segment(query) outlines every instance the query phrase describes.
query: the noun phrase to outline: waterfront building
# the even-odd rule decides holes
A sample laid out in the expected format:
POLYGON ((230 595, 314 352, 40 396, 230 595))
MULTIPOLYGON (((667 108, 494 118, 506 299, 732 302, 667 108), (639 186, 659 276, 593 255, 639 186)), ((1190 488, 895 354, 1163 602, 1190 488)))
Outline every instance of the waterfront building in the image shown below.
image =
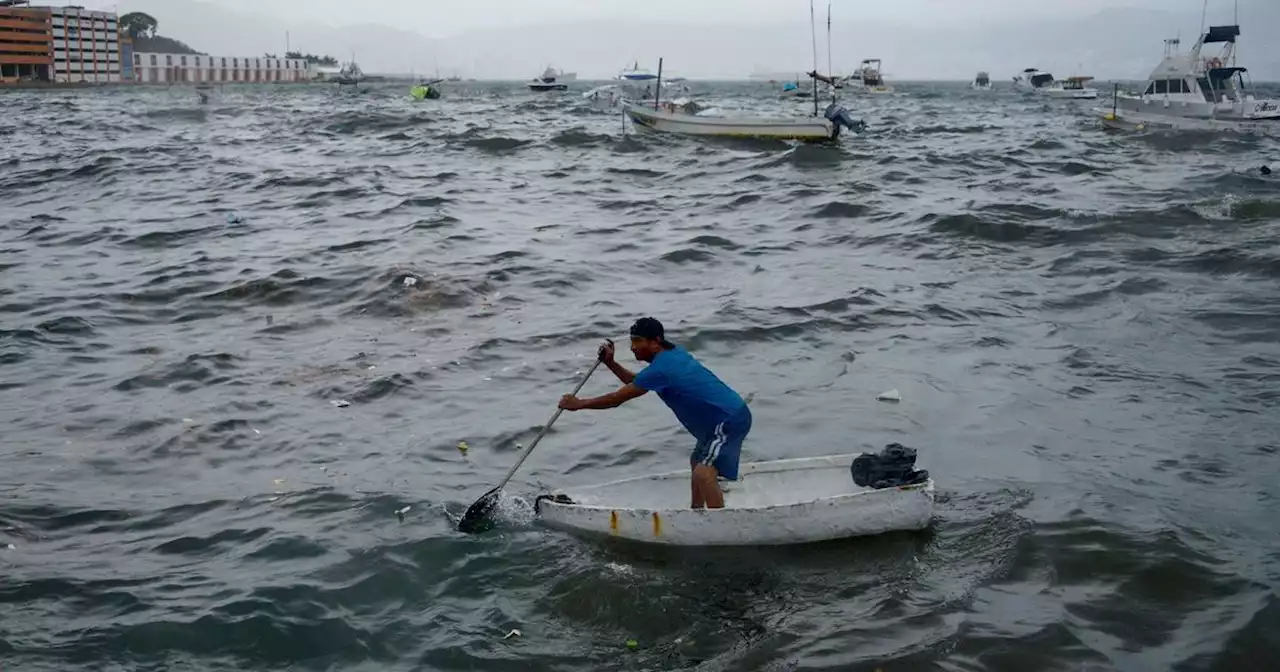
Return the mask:
POLYGON ((53 67, 53 32, 51 13, 45 8, 31 8, 16 0, 0 0, 0 85, 36 81, 50 81, 53 67))
POLYGON ((134 82, 144 84, 229 83, 293 83, 311 81, 313 73, 307 61, 300 59, 286 59, 263 57, 212 56, 201 54, 175 54, 140 52, 132 52, 132 66, 134 82))

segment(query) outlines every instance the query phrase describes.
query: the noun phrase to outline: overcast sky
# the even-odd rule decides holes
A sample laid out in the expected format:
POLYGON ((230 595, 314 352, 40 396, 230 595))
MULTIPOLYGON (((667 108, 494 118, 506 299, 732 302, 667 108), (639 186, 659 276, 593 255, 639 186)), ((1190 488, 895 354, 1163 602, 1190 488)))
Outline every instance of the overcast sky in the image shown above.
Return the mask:
MULTIPOLYGON (((804 72, 813 65, 808 0, 80 0, 86 7, 149 12, 159 20, 161 35, 181 40, 200 51, 220 56, 253 55, 284 52, 287 33, 291 48, 358 61, 367 73, 457 74, 464 77, 518 79, 533 77, 549 64, 594 79, 613 77, 621 67, 638 61, 652 69, 663 56, 669 72, 701 79, 737 79, 754 72, 804 72)), ((1002 80, 1025 67, 1040 67, 1060 74, 1088 74, 1102 78, 1144 78, 1159 59, 1162 39, 1178 35, 1191 41, 1199 25, 1201 0, 832 0, 831 69, 849 73, 863 57, 883 57, 887 76, 911 79, 964 79, 981 69, 1002 80)), ((1240 0, 1246 52, 1256 78, 1280 75, 1280 0, 1240 0)), ((826 0, 816 0, 820 66, 827 61, 826 0)), ((1209 23, 1231 21, 1232 0, 1210 0, 1209 23)))
MULTIPOLYGON (((267 14, 277 18, 313 21, 336 26, 359 23, 382 23, 419 32, 430 37, 445 37, 469 30, 599 19, 667 20, 703 23, 714 22, 762 23, 808 19, 809 0, 202 0, 229 9, 267 14)), ((921 27, 948 25, 957 21, 980 22, 1086 15, 1105 8, 1126 7, 1181 9, 1200 9, 1197 0, 831 0, 832 14, 842 20, 874 19, 889 20, 921 27)), ((81 0, 85 6, 128 9, 129 0, 81 0)), ((825 21, 827 0, 815 0, 814 5, 820 23, 825 21)))

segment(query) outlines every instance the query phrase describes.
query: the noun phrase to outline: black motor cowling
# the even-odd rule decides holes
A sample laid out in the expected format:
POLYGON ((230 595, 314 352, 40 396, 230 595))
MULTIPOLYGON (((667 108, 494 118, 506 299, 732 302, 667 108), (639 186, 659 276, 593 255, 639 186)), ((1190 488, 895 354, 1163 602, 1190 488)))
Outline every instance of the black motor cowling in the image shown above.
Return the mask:
POLYGON ((861 487, 870 487, 878 489, 923 483, 928 479, 928 471, 914 469, 918 450, 895 443, 890 443, 877 454, 864 453, 855 458, 851 465, 851 473, 855 484, 861 487))

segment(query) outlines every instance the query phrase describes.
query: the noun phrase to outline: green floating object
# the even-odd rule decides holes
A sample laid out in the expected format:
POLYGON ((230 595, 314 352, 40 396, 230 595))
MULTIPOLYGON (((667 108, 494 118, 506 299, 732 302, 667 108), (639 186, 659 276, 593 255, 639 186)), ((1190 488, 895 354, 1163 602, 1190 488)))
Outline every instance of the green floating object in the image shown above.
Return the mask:
POLYGON ((626 646, 630 649, 636 649, 639 645, 637 640, 631 639, 626 641, 626 646))

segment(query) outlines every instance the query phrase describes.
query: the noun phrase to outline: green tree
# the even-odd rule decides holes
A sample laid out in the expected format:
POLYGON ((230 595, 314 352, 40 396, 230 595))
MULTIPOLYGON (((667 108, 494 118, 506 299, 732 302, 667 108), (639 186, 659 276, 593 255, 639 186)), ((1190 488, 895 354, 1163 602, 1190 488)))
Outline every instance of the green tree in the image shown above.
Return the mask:
POLYGON ((127 33, 132 38, 137 39, 141 37, 154 37, 158 28, 158 21, 153 17, 148 14, 140 12, 130 12, 120 17, 118 23, 127 33))
POLYGON ((318 56, 310 53, 304 54, 299 51, 288 51, 285 57, 287 59, 300 59, 312 64, 323 66, 337 66, 338 62, 336 58, 327 55, 323 56, 318 56))

